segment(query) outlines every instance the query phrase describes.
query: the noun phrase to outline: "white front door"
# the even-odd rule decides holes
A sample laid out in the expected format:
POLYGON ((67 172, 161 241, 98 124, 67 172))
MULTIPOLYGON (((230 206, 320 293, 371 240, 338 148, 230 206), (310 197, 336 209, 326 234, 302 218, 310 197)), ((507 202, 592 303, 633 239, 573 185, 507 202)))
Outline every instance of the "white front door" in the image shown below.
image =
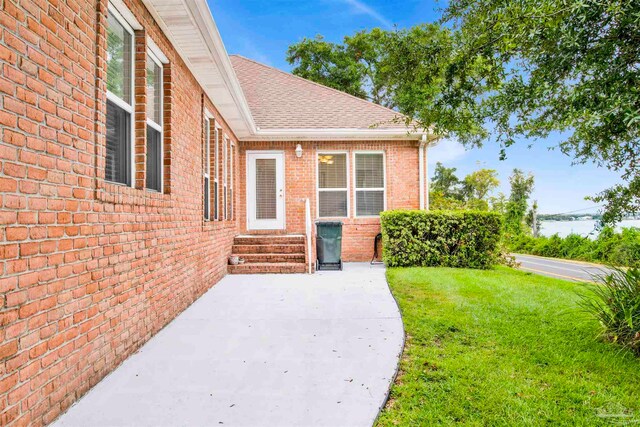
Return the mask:
POLYGON ((284 159, 284 153, 276 151, 247 151, 247 204, 248 230, 280 230, 285 228, 284 159))

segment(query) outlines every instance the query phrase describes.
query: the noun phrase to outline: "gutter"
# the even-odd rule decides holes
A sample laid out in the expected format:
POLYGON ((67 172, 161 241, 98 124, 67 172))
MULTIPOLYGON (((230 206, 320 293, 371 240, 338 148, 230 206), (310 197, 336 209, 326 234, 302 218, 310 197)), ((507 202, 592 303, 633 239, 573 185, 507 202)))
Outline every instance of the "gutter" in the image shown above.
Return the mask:
POLYGON ((415 141, 420 139, 422 135, 409 133, 406 128, 382 129, 352 129, 348 128, 322 129, 315 128, 311 129, 262 129, 258 128, 254 134, 241 137, 239 141, 298 141, 349 140, 402 140, 415 141))

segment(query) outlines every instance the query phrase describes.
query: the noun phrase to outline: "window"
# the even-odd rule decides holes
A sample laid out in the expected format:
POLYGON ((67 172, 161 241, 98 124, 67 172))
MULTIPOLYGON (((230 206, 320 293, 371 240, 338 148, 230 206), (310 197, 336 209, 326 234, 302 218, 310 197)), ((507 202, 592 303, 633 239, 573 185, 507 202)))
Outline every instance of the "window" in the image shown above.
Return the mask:
POLYGON ((107 100, 105 180, 127 185, 131 185, 132 177, 132 148, 133 78, 133 30, 115 10, 110 7, 107 20, 107 100))
POLYGON ((318 217, 348 217, 348 188, 347 157, 347 153, 318 153, 318 217))
POLYGON ((385 209, 385 178, 384 153, 355 153, 355 190, 356 216, 378 216, 380 212, 385 209))
POLYGON ((162 139, 163 135, 162 120, 162 66, 160 62, 152 53, 147 54, 147 73, 146 96, 147 104, 146 108, 147 114, 147 146, 146 169, 146 188, 161 192, 162 190, 162 170, 163 152, 162 139))
POLYGON ((227 165, 228 153, 228 137, 225 135, 223 143, 223 169, 222 173, 223 179, 223 219, 228 219, 228 208, 227 203, 228 199, 227 190, 227 174, 228 168, 227 170, 228 163, 227 165))
POLYGON ((229 219, 233 219, 234 215, 234 198, 233 194, 234 180, 234 169, 235 149, 235 145, 230 141, 230 161, 229 159, 230 164, 229 169, 230 169, 229 188, 229 202, 230 206, 229 211, 229 219))
POLYGON ((204 148, 203 177, 203 182, 204 188, 203 192, 204 202, 203 200, 204 208, 204 220, 210 220, 210 148, 211 121, 207 116, 205 119, 205 127, 204 131, 205 135, 204 142, 205 147, 204 148))
POLYGON ((219 156, 219 129, 216 125, 214 132, 214 138, 215 142, 214 151, 214 186, 213 193, 214 215, 214 219, 219 221, 219 179, 218 181, 219 173, 219 164, 218 160, 219 156))

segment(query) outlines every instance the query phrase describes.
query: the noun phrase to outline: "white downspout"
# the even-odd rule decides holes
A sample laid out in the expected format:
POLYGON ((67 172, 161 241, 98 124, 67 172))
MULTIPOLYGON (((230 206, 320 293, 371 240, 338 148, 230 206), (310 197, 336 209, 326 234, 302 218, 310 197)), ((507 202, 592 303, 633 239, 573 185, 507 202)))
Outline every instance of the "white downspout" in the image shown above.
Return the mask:
POLYGON ((427 143, 427 135, 423 133, 422 138, 419 147, 419 188, 420 194, 419 196, 420 210, 428 209, 429 204, 427 191, 426 190, 426 180, 429 178, 425 176, 426 171, 425 158, 425 154, 427 143))
POLYGON ((426 183, 425 187, 425 191, 426 203, 425 208, 428 212, 430 209, 430 197, 429 192, 430 192, 429 169, 429 164, 428 151, 429 145, 425 143, 424 151, 425 163, 424 161, 425 169, 425 178, 424 178, 426 183))

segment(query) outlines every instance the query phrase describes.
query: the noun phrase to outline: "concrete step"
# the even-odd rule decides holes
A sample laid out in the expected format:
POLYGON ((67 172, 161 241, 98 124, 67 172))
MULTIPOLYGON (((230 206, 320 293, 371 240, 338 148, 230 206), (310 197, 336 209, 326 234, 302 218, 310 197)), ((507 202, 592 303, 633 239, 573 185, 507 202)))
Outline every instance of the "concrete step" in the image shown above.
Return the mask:
POLYGON ((305 255, 303 254, 291 253, 293 254, 285 253, 256 253, 254 254, 234 254, 244 259, 246 263, 305 263, 305 255))
POLYGON ((305 241, 305 237, 301 235, 243 235, 239 236, 236 236, 234 240, 234 244, 239 245, 254 245, 277 244, 294 244, 303 245, 305 241))
POLYGON ((245 245, 235 244, 231 252, 238 255, 251 254, 300 254, 304 255, 305 251, 305 246, 302 244, 265 244, 245 245))
POLYGON ((302 274, 306 272, 306 265, 303 263, 247 263, 239 265, 228 265, 228 272, 231 274, 292 274, 297 273, 302 274))

